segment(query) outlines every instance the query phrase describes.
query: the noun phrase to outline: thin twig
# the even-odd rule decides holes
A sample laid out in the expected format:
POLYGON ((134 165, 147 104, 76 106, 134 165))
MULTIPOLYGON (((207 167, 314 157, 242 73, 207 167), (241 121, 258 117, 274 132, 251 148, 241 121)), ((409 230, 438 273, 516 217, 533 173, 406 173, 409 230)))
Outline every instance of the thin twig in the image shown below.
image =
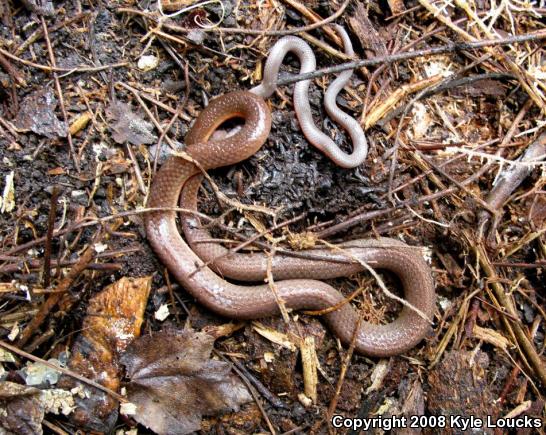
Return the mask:
MULTIPOLYGON (((58 75, 53 71, 53 76, 61 110, 62 115, 66 126, 69 125, 68 115, 65 107, 64 98, 58 75)), ((41 15, 41 22, 47 47, 51 65, 54 69, 56 66, 56 61, 49 35, 45 18, 41 15)), ((72 139, 72 135, 69 128, 67 129, 67 140, 69 145, 70 153, 72 159, 76 170, 78 173, 80 170, 80 166, 77 155, 75 151, 72 139)))
MULTIPOLYGON (((518 162, 517 160, 518 165, 510 165, 501 175, 498 179, 495 185, 486 198, 486 202, 489 206, 488 211, 492 212, 493 220, 489 233, 488 239, 492 242, 494 233, 498 224, 498 212, 502 207, 512 193, 532 171, 533 166, 528 164, 531 161, 543 161, 546 157, 546 132, 542 132, 529 146, 518 162)), ((480 228, 487 222, 487 216, 482 216, 480 222, 480 228)))
MULTIPOLYGON (((26 40, 20 44, 15 51, 15 54, 18 55, 22 54, 28 47, 40 39, 44 34, 43 28, 39 28, 31 34, 26 40)), ((48 28, 49 33, 52 33, 81 19, 83 19, 90 15, 90 12, 82 12, 71 17, 63 21, 48 28)))
POLYGON ((14 66, 10 63, 4 55, 0 54, 0 64, 18 85, 22 86, 26 86, 26 81, 23 76, 21 72, 14 66))
MULTIPOLYGON (((113 68, 123 67, 129 65, 129 62, 121 62, 102 66, 98 67, 93 67, 83 66, 71 68, 65 68, 49 66, 44 65, 33 62, 20 58, 1 48, 0 49, 0 54, 11 59, 27 66, 49 72, 73 73, 80 72, 96 72, 106 70, 113 68)), ((66 77, 66 74, 62 76, 66 77)))
MULTIPOLYGON (((403 112, 396 131, 394 144, 391 150, 391 161, 389 177, 388 199, 393 203, 393 188, 398 149, 401 143, 400 136, 402 129, 404 119, 409 111, 418 100, 424 98, 454 87, 463 86, 471 83, 477 80, 488 79, 499 79, 510 78, 512 75, 500 74, 487 74, 470 77, 459 78, 459 76, 462 72, 467 70, 467 66, 454 77, 450 77, 445 80, 434 85, 430 88, 425 88, 414 97, 408 104, 403 107, 403 112)), ((421 158, 431 164, 423 155, 421 158)), ((383 122, 388 122, 388 119, 383 119, 383 122)))
POLYGON ((175 111, 174 114, 169 123, 160 136, 157 143, 154 159, 153 173, 155 174, 157 170, 157 166, 159 159, 162 144, 166 134, 170 131, 174 123, 180 116, 188 100, 190 92, 189 73, 189 66, 188 62, 185 62, 184 69, 185 88, 185 92, 184 97, 182 101, 175 111))
MULTIPOLYGON (((201 28, 198 30, 205 32, 230 33, 264 36, 285 36, 305 32, 319 28, 335 20, 342 15, 351 0, 346 0, 335 13, 323 20, 306 26, 291 29, 279 30, 269 30, 251 29, 237 28, 215 27, 209 27, 201 28)), ((153 14, 129 8, 118 8, 116 12, 129 13, 142 16, 153 20, 159 22, 161 18, 156 14, 153 14)), ((166 29, 177 32, 184 33, 190 32, 196 30, 193 28, 183 27, 163 22, 162 25, 166 29)))
MULTIPOLYGON (((398 302, 409 309, 413 311, 423 319, 429 323, 432 323, 433 319, 431 319, 422 311, 406 300, 396 295, 389 290, 380 276, 369 264, 353 254, 347 249, 350 246, 342 246, 334 245, 324 240, 319 240, 319 242, 330 248, 335 252, 337 252, 357 262, 373 276, 378 285, 386 296, 387 297, 398 302)), ((406 249, 416 249, 410 246, 407 246, 406 249)), ((400 249, 400 246, 395 248, 400 249)))
POLYGON ((127 152, 132 163, 139 188, 141 192, 141 193, 146 194, 147 189, 146 188, 138 162, 135 156, 130 143, 126 141, 125 145, 126 145, 127 152))
MULTIPOLYGON (((499 50, 489 45, 485 47, 487 52, 492 54, 497 60, 506 66, 512 73, 516 75, 521 85, 539 108, 544 111, 544 102, 540 95, 535 91, 529 83, 529 80, 532 79, 527 71, 522 70, 521 66, 515 62, 503 51, 499 50)), ((472 35, 453 23, 451 19, 443 14, 436 4, 432 4, 427 0, 418 0, 420 4, 426 8, 434 17, 459 35, 467 41, 471 43, 480 42, 472 35)), ((494 38, 494 33, 489 31, 483 22, 469 6, 466 1, 460 0, 453 0, 457 6, 465 11, 474 24, 478 26, 487 37, 494 38)), ((517 39, 517 36, 512 37, 517 39)))
POLYGON ((69 376, 106 393, 112 397, 123 403, 127 402, 127 399, 114 391, 96 382, 86 378, 68 369, 56 365, 50 362, 37 357, 1 340, 0 341, 0 347, 28 359, 46 366, 65 375, 69 376))
MULTIPOLYGON (((316 237, 323 239, 340 231, 346 230, 356 225, 365 221, 389 214, 403 207, 416 205, 447 196, 459 190, 459 186, 452 186, 438 192, 423 196, 417 199, 412 198, 398 203, 396 206, 381 210, 376 210, 369 212, 356 215, 351 217, 340 223, 333 225, 318 232, 316 237)), ((464 186, 472 182, 476 179, 476 173, 458 184, 464 186)))
POLYGON ((331 401, 328 408, 327 413, 325 420, 329 422, 331 419, 337 407, 338 401, 340 397, 341 391, 350 363, 352 357, 355 349, 356 343, 359 333, 362 320, 362 316, 360 314, 355 325, 352 336, 349 348, 343 360, 334 396, 331 401))
POLYGON ((87 266, 93 259, 95 252, 93 247, 89 246, 81 256, 78 261, 63 280, 59 284, 56 289, 56 292, 51 294, 41 306, 38 313, 36 315, 27 325, 23 331, 17 343, 20 347, 24 346, 46 318, 50 312, 57 304, 59 302, 63 295, 70 287, 78 276, 85 270, 87 266))
POLYGON ((239 362, 233 357, 229 355, 229 358, 234 365, 241 371, 248 380, 268 402, 276 408, 283 409, 289 409, 289 407, 282 402, 279 398, 265 387, 264 384, 248 371, 244 365, 239 362))
MULTIPOLYGON (((464 234, 470 247, 473 251, 476 258, 482 268, 491 281, 491 286, 495 296, 499 303, 511 316, 520 319, 511 299, 502 286, 498 281, 498 277, 490 261, 484 248, 479 242, 477 243, 465 230, 464 234)), ((507 316, 501 316, 501 319, 507 329, 512 330, 515 337, 520 347, 519 347, 523 361, 527 361, 544 387, 546 385, 546 368, 532 343, 527 336, 520 322, 515 322, 507 316)))
POLYGON ((453 43, 442 46, 419 50, 412 51, 377 57, 345 63, 334 66, 316 70, 308 73, 293 75, 289 75, 276 81, 278 86, 286 85, 305 80, 314 79, 329 74, 341 72, 346 70, 382 64, 389 64, 419 57, 436 55, 451 52, 458 52, 468 50, 475 50, 490 46, 501 46, 532 41, 537 41, 546 39, 546 31, 539 31, 539 32, 520 35, 504 38, 483 40, 469 43, 453 43))
POLYGON ((272 271, 272 262, 275 255, 276 248, 274 243, 270 251, 267 256, 267 264, 266 273, 267 283, 270 289, 274 296, 277 305, 285 323, 288 324, 290 321, 290 316, 289 316, 285 301, 279 294, 277 285, 275 283, 272 271))
MULTIPOLYGON (((243 249, 248 246, 255 244, 256 241, 271 233, 301 220, 307 216, 307 213, 302 213, 302 214, 278 224, 268 228, 258 233, 251 237, 246 239, 233 248, 226 250, 226 252, 222 254, 217 256, 203 264, 199 266, 199 268, 194 271, 191 276, 203 268, 208 266, 213 265, 221 259, 232 255, 243 249)), ((271 250, 270 245, 266 249, 271 250)), ((201 239, 198 243, 203 241, 201 239)))
MULTIPOLYGON (((269 417, 266 412, 258 397, 258 394, 252 384, 242 371, 241 371, 235 366, 233 369, 245 384, 251 394, 263 417, 272 435, 276 434, 274 427, 271 422, 269 417)), ((213 350, 215 354, 216 354, 229 363, 230 361, 221 353, 213 350)))
POLYGON ((53 233, 55 222, 56 213, 57 207, 57 201, 59 193, 59 190, 57 186, 54 186, 51 196, 50 203, 50 209, 48 219, 48 226, 46 236, 43 270, 43 276, 42 280, 44 288, 49 287, 51 274, 51 262, 52 240, 53 233))

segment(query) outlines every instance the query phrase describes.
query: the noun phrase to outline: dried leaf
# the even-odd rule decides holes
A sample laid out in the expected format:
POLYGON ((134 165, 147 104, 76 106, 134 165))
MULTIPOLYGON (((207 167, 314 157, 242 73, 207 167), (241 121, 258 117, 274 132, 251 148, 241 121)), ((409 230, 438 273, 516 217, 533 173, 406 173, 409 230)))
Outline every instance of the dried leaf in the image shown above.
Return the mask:
POLYGON ((239 379, 232 374, 230 364, 210 359, 214 338, 205 333, 186 330, 167 330, 135 340, 120 361, 126 365, 128 376, 132 379, 127 387, 128 397, 131 402, 137 405, 138 410, 134 418, 140 423, 159 434, 186 434, 200 429, 201 418, 205 415, 215 415, 223 411, 238 410, 240 405, 251 400, 249 393, 239 379))
POLYGON ((7 212, 11 212, 15 207, 15 198, 14 175, 14 171, 12 171, 5 176, 5 185, 3 191, 2 197, 0 197, 0 212, 2 213, 7 212))
POLYGON ((119 101, 115 101, 108 109, 107 115, 116 122, 112 126, 112 138, 117 142, 122 144, 128 142, 135 145, 146 144, 150 144, 156 142, 156 136, 151 132, 153 125, 141 118, 132 111, 131 106, 119 101))
POLYGON ((24 99, 17 117, 16 122, 17 127, 21 129, 27 129, 49 138, 66 137, 68 133, 68 126, 64 121, 60 121, 55 114, 55 110, 57 106, 57 100, 53 91, 49 88, 45 88, 31 94, 24 99))
MULTIPOLYGON (((82 326, 82 332, 77 338, 72 348, 72 356, 68 364, 70 369, 115 391, 119 390, 121 378, 121 367, 119 363, 119 355, 125 351, 129 342, 140 335, 140 330, 151 284, 151 277, 123 278, 109 286, 89 301, 87 315, 82 326)), ((71 415, 72 420, 81 427, 109 433, 117 419, 118 402, 105 393, 67 377, 62 377, 59 385, 67 389, 81 387, 84 391, 84 398, 77 399, 77 409, 71 415)))
POLYGON ((44 408, 39 398, 40 390, 10 382, 0 382, 0 433, 5 434, 19 434, 23 435, 27 434, 31 435, 38 434, 42 434, 42 429, 41 424, 44 417, 44 408))
POLYGON ((291 337, 283 333, 268 327, 258 322, 253 322, 252 325, 254 330, 263 337, 267 339, 272 342, 282 346, 294 352, 298 349, 291 337))
POLYGON ((371 379, 372 383, 368 388, 365 393, 367 395, 374 391, 378 391, 381 387, 386 377, 390 370, 388 360, 382 358, 375 367, 371 375, 371 379))

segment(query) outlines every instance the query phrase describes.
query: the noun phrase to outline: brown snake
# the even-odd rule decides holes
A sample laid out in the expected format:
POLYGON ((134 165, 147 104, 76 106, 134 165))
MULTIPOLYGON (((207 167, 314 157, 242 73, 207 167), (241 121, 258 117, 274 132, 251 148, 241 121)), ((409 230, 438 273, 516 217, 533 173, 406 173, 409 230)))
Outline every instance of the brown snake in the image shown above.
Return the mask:
MULTIPOLYGON (((176 206, 183 187, 184 191, 183 200, 188 208, 196 208, 196 194, 200 181, 200 171, 195 164, 178 156, 170 156, 155 175, 150 190, 148 207, 172 209, 147 213, 146 221, 147 236, 155 252, 176 278, 198 301, 216 313, 230 318, 251 319, 279 314, 279 309, 274 294, 267 284, 247 286, 230 283, 218 275, 202 261, 212 260, 226 251, 224 247, 210 243, 194 243, 199 239, 211 237, 201 228, 199 221, 192 216, 182 219, 194 249, 179 235, 176 223, 176 212, 171 210, 176 206)), ((418 251, 394 239, 381 238, 353 241, 340 245, 344 253, 322 249, 306 251, 324 257, 325 261, 279 256, 273 257, 273 273, 278 294, 288 308, 319 310, 342 304, 338 309, 323 316, 335 334, 346 344, 351 342, 359 315, 350 303, 343 304, 344 296, 330 285, 316 280, 350 275, 364 269, 360 263, 333 263, 327 259, 347 259, 345 252, 375 268, 388 269, 400 278, 407 301, 431 319, 434 311, 435 295, 430 269, 418 251)), ((186 138, 187 152, 204 170, 234 164, 254 154, 266 140, 271 126, 270 112, 262 98, 247 92, 233 92, 214 99, 200 115, 186 138), (221 140, 209 140, 212 134, 223 122, 234 118, 244 119, 244 125, 236 134, 221 140)), ((362 321, 356 335, 356 351, 371 356, 388 356, 401 353, 415 346, 425 335, 430 328, 429 323, 405 305, 397 318, 389 324, 379 326, 362 321)), ((235 254, 221 260, 213 266, 224 275, 237 280, 262 280, 265 275, 265 255, 235 254), (220 264, 225 261, 229 266, 225 271, 220 264)))

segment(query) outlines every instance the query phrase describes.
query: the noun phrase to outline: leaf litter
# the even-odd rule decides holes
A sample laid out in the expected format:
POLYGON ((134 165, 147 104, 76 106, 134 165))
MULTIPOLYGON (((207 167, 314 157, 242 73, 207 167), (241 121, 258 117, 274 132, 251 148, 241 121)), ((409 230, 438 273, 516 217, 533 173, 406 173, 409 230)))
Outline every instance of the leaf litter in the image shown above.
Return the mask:
POLYGON ((241 405, 253 400, 242 382, 231 371, 231 363, 210 359, 215 339, 206 333, 189 330, 167 329, 138 339, 129 346, 121 361, 126 367, 130 381, 127 386, 128 399, 137 406, 137 411, 133 418, 158 434, 175 434, 182 435, 201 429, 201 417, 215 415, 228 411, 237 411, 241 405))

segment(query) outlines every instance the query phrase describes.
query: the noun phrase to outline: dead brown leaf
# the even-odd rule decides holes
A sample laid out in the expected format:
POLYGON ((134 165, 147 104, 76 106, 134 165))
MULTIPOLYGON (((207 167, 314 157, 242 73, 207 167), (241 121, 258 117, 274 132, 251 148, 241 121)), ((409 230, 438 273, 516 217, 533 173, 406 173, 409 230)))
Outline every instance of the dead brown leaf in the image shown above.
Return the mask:
POLYGON ((35 92, 26 97, 23 101, 16 120, 16 124, 18 128, 32 131, 37 134, 45 136, 52 139, 59 137, 66 137, 68 133, 68 127, 64 121, 60 121, 55 114, 55 110, 57 106, 57 100, 52 89, 45 87, 35 92))
POLYGON ((152 133, 153 125, 143 119, 132 111, 131 106, 119 101, 115 101, 108 109, 107 113, 109 118, 116 122, 111 126, 112 130, 112 138, 118 143, 122 144, 128 142, 135 145, 146 144, 150 144, 156 142, 156 136, 152 133))
MULTIPOLYGON (((87 315, 82 325, 82 333, 76 338, 68 365, 70 369, 115 391, 119 390, 122 369, 119 363, 119 355, 125 351, 129 342, 140 335, 140 331, 151 285, 151 277, 131 278, 124 277, 109 286, 89 300, 87 315)), ((85 392, 85 398, 77 398, 77 408, 71 416, 72 421, 82 427, 104 432, 110 432, 117 419, 118 402, 105 393, 76 381, 69 377, 63 377, 60 384, 61 388, 70 389, 81 385, 85 392)))
POLYGON ((0 433, 5 434, 16 434, 27 435, 42 434, 42 421, 44 417, 44 408, 39 398, 41 391, 35 388, 17 384, 12 382, 0 382, 0 433))
POLYGON ((202 416, 212 415, 231 410, 238 410, 240 405, 252 400, 246 388, 236 376, 231 373, 231 365, 225 362, 210 359, 215 339, 206 333, 187 330, 166 330, 135 340, 120 361, 126 365, 128 376, 132 379, 127 388, 129 400, 137 406, 137 412, 133 417, 140 423, 159 434, 186 434, 200 429, 202 416))

